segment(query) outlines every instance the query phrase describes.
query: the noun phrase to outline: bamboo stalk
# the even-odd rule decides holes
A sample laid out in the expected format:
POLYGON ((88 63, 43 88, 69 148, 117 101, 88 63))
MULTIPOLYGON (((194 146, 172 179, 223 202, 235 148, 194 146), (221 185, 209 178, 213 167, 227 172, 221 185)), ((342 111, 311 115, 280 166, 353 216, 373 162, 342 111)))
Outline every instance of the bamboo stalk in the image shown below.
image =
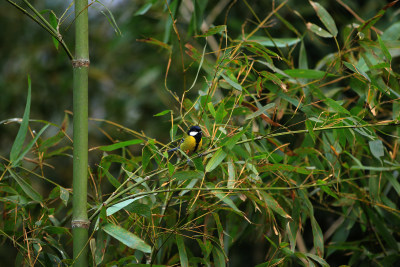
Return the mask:
POLYGON ((88 266, 87 257, 88 228, 90 224, 87 213, 87 183, 88 153, 88 70, 89 66, 88 31, 88 0, 75 0, 75 58, 72 62, 73 68, 73 108, 74 112, 73 119, 73 135, 74 139, 73 148, 73 213, 72 222, 74 266, 88 266))

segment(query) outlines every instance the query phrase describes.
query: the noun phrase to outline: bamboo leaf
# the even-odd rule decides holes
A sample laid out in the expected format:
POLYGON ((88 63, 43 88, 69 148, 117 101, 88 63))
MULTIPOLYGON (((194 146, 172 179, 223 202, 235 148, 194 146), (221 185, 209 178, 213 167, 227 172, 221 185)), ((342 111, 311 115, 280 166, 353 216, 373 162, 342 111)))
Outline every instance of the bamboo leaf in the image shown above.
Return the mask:
POLYGON ((187 256, 186 249, 183 238, 181 235, 177 234, 176 236, 176 240, 179 253, 180 262, 180 266, 184 267, 188 267, 189 265, 188 257, 187 256))
POLYGON ((103 225, 103 230, 108 234, 127 246, 133 249, 142 251, 144 253, 150 253, 152 248, 141 239, 137 236, 123 228, 119 226, 113 224, 107 223, 108 224, 103 225))
POLYGON ((306 25, 308 30, 309 30, 321 37, 326 38, 331 38, 334 36, 322 28, 312 23, 307 23, 306 25))
POLYGON ((298 62, 299 67, 297 68, 302 69, 308 69, 308 65, 307 54, 303 40, 301 43, 299 57, 299 64, 298 62))
POLYGON ((201 179, 204 177, 204 173, 196 170, 197 171, 184 171, 178 172, 173 175, 173 179, 176 179, 177 181, 190 180, 197 179, 201 179))
POLYGON ((33 200, 37 202, 42 202, 42 196, 35 190, 32 187, 26 180, 22 178, 16 173, 13 170, 9 169, 8 170, 9 172, 14 179, 20 186, 22 189, 26 194, 29 197, 33 200))
POLYGON ((107 208, 106 211, 107 216, 110 216, 122 209, 123 209, 132 203, 144 197, 145 196, 140 196, 135 198, 126 200, 113 205, 107 208))
POLYGON ((258 172, 277 171, 286 171, 299 173, 309 175, 307 174, 316 173, 321 173, 325 171, 321 170, 318 170, 314 168, 309 167, 305 167, 295 166, 284 164, 276 163, 274 164, 267 164, 259 166, 257 166, 257 170, 258 172))
POLYGON ((311 224, 312 228, 314 244, 315 247, 318 255, 321 257, 323 257, 324 253, 324 244, 322 231, 318 223, 315 219, 313 215, 310 215, 311 224))
POLYGON ((271 38, 260 36, 251 36, 253 37, 249 38, 249 41, 252 41, 264 46, 269 47, 276 47, 280 48, 293 46, 294 45, 300 42, 302 40, 299 38, 271 38))
POLYGON ((343 107, 338 103, 335 100, 328 98, 326 100, 325 98, 325 103, 331 108, 335 111, 340 113, 344 113, 350 115, 350 113, 347 109, 343 107))
POLYGON ((221 148, 217 150, 217 151, 208 162, 206 166, 206 172, 210 172, 216 168, 225 158, 227 155, 227 153, 221 148))
POLYGON ((323 6, 316 2, 314 2, 310 1, 310 3, 314 9, 320 19, 324 25, 330 33, 332 35, 336 37, 338 32, 337 28, 333 19, 331 16, 323 6))
POLYGON ((316 137, 315 133, 313 129, 314 127, 311 121, 310 120, 306 120, 305 122, 306 128, 308 131, 308 132, 310 135, 314 142, 315 143, 316 141, 316 137))
POLYGON ((368 142, 370 150, 372 154, 375 158, 379 159, 384 156, 384 148, 383 144, 381 140, 377 139, 377 140, 370 141, 368 142))
POLYGON ((12 165, 13 167, 17 165, 19 165, 18 164, 28 152, 36 142, 38 139, 42 134, 49 126, 49 124, 46 124, 33 139, 29 142, 25 148, 12 163, 12 165))
POLYGON ((398 252, 399 251, 399 247, 392 233, 390 233, 384 222, 384 218, 378 218, 378 216, 374 210, 368 207, 365 207, 366 211, 373 224, 372 224, 378 233, 379 235, 383 237, 384 242, 386 242, 388 246, 398 252))
POLYGON ((261 194, 268 208, 272 209, 274 211, 281 216, 286 219, 292 219, 290 215, 288 215, 274 198, 269 194, 263 191, 260 191, 261 194))
POLYGON ((31 99, 31 83, 30 76, 28 76, 28 92, 25 110, 21 124, 15 140, 12 146, 10 154, 10 161, 13 162, 16 160, 22 149, 26 136, 28 129, 30 111, 31 99))
POLYGON ((317 182, 318 185, 320 185, 321 189, 326 193, 331 196, 337 199, 339 199, 337 195, 327 186, 326 187, 327 182, 323 180, 320 180, 320 178, 317 182))
POLYGON ((315 70, 307 69, 287 69, 289 70, 284 70, 285 73, 291 77, 296 78, 318 79, 321 79, 325 77, 331 77, 335 75, 333 75, 324 71, 315 70))
POLYGON ((65 206, 67 206, 69 198, 69 191, 64 188, 60 186, 59 185, 60 193, 60 198, 65 206))
MULTIPOLYGON (((50 10, 49 17, 49 21, 50 25, 54 28, 56 32, 58 32, 58 28, 57 30, 58 24, 58 20, 56 16, 52 10, 50 10)), ((53 36, 52 35, 52 40, 54 45, 56 49, 57 51, 59 46, 59 41, 53 36)))
POLYGON ((152 2, 148 2, 146 3, 137 10, 134 14, 134 16, 137 16, 146 14, 149 9, 153 6, 153 3, 152 2))
POLYGON ((214 246, 212 250, 213 257, 214 261, 214 266, 217 267, 224 267, 226 266, 225 257, 224 255, 218 247, 214 246))
POLYGON ((392 57, 386 46, 384 42, 379 35, 377 35, 378 41, 381 48, 381 50, 386 58, 389 62, 392 60, 392 57))
POLYGON ((155 117, 162 116, 168 113, 172 113, 172 110, 165 110, 163 111, 158 113, 153 116, 155 117))
POLYGON ((111 145, 103 146, 99 147, 100 150, 105 151, 111 151, 128 146, 138 144, 143 143, 143 140, 139 139, 132 139, 134 140, 125 141, 116 143, 111 145))
POLYGON ((247 120, 252 119, 261 115, 262 114, 267 115, 269 117, 268 115, 264 113, 266 111, 274 107, 275 107, 275 103, 270 103, 266 105, 259 109, 255 112, 247 116, 246 116, 245 120, 247 120))
POLYGON ((221 75, 225 80, 230 85, 234 88, 239 91, 242 91, 242 86, 236 81, 231 80, 235 77, 232 77, 232 79, 227 76, 228 75, 221 74, 221 75))
POLYGON ((208 31, 201 35, 195 36, 198 37, 206 37, 219 33, 226 31, 226 25, 219 25, 214 27, 213 27, 208 30, 208 31))

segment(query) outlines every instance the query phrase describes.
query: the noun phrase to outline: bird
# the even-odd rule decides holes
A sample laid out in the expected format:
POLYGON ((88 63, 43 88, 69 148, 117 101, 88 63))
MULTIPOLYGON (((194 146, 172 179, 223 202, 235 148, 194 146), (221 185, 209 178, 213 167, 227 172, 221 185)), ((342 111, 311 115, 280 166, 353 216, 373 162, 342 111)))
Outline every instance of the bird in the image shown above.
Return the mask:
POLYGON ((197 151, 199 151, 202 145, 202 132, 200 127, 198 126, 191 126, 187 133, 185 135, 180 144, 180 146, 170 150, 167 152, 172 152, 178 150, 178 148, 184 152, 189 155, 197 151))

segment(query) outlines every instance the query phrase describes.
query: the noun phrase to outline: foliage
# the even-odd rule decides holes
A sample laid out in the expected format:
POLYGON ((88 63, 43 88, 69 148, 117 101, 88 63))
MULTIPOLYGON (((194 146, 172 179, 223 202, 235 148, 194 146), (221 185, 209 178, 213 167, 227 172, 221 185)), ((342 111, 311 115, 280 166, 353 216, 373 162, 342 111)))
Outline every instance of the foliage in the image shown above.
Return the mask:
MULTIPOLYGON (((399 71, 393 63, 399 56, 399 23, 387 24, 382 31, 374 27, 391 11, 391 5, 385 6, 368 20, 338 27, 335 18, 318 2, 309 2, 313 15, 300 27, 295 22, 295 15, 302 17, 285 2, 277 3, 268 14, 258 12, 246 0, 239 4, 253 15, 239 30, 228 21, 202 27, 206 12, 213 12, 204 1, 170 1, 168 6, 156 1, 147 1, 135 14, 142 16, 155 9, 165 8, 165 33, 162 40, 156 37, 140 39, 142 43, 161 48, 157 52, 171 59, 166 66, 165 90, 176 102, 179 109, 153 112, 159 123, 169 119, 171 143, 166 144, 142 133, 129 129, 109 120, 93 119, 111 142, 91 149, 102 154, 102 158, 89 167, 89 212, 91 223, 89 245, 93 265, 126 266, 138 263, 156 266, 225 266, 229 260, 231 266, 320 265, 392 265, 399 261, 400 190, 398 153, 400 108, 399 71), (202 153, 197 155, 168 154, 167 150, 175 146, 190 125, 201 125, 204 135, 202 153), (331 51, 314 59, 311 40, 329 47, 331 51), (132 137, 124 141, 117 141, 104 125, 110 125, 132 137), (186 18, 182 5, 192 3, 193 11, 187 25, 179 23, 186 18), (288 33, 273 36, 275 23, 287 28, 288 33), (181 83, 174 82, 179 75, 181 83)), ((49 178, 52 159, 60 156, 70 165, 71 144, 68 132, 69 114, 60 126, 52 124, 53 136, 42 137, 50 122, 29 120, 31 86, 28 78, 29 88, 25 112, 9 157, 2 157, 1 196, 3 205, 2 238, 6 244, 15 246, 18 251, 15 265, 68 265, 72 263, 69 222, 71 218, 70 190, 49 178), (36 134, 31 128, 39 124, 43 129, 36 134), (49 194, 39 191, 41 187, 51 190, 49 194)), ((238 3, 226 4, 222 17, 228 17, 238 3)))

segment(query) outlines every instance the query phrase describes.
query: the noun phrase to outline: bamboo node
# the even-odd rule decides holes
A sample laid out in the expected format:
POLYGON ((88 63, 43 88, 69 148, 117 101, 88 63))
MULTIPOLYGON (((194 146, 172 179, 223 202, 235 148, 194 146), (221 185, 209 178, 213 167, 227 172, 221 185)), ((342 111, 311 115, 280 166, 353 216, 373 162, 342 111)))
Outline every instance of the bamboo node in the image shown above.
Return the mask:
POLYGON ((72 59, 72 64, 73 68, 88 67, 89 67, 90 64, 90 60, 88 59, 74 59, 73 61, 72 59))
POLYGON ((81 228, 88 229, 90 225, 90 221, 86 220, 72 220, 71 224, 72 226, 72 228, 81 228))

